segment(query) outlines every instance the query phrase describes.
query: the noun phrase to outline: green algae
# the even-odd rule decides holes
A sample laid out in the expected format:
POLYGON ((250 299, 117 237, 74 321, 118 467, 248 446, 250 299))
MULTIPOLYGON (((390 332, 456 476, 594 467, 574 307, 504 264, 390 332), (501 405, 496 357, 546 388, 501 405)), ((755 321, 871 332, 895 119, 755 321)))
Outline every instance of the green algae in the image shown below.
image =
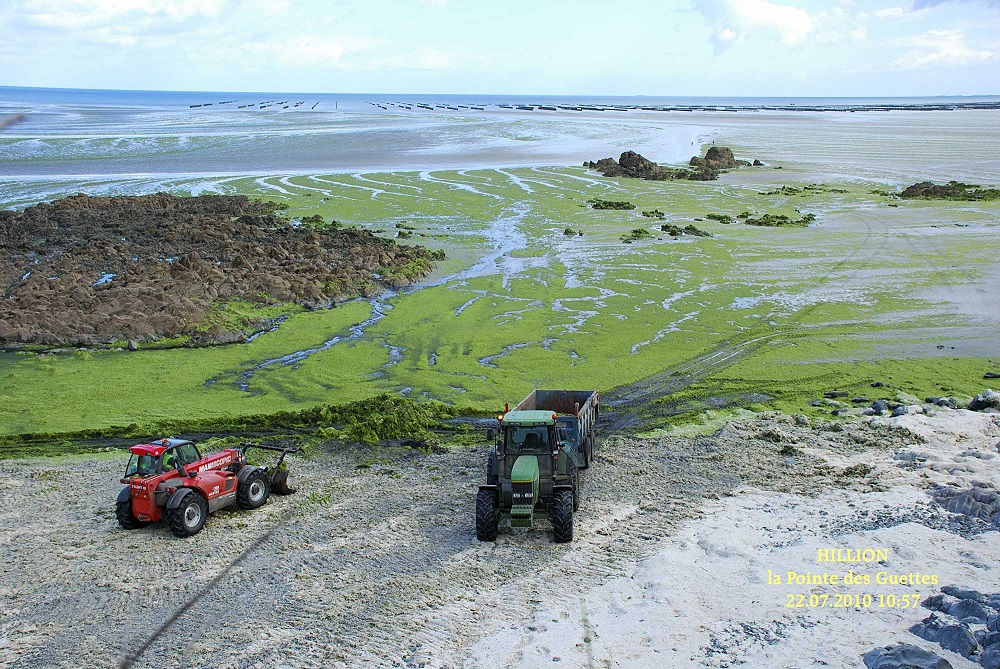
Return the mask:
MULTIPOLYGON (((828 415, 830 408, 808 406, 825 388, 863 389, 877 380, 914 394, 941 394, 942 384, 971 395, 987 362, 981 355, 946 356, 934 346, 965 331, 971 322, 951 305, 928 295, 939 285, 973 285, 984 279, 998 250, 994 210, 983 204, 960 210, 946 202, 909 202, 898 211, 884 209, 884 195, 871 193, 871 184, 788 183, 792 170, 783 172, 780 188, 764 183, 691 182, 596 179, 580 168, 519 169, 324 175, 235 180, 236 190, 287 205, 285 215, 312 223, 424 235, 419 242, 448 254, 421 286, 384 299, 385 315, 354 337, 351 328, 372 317, 372 306, 361 300, 327 312, 289 311, 277 330, 248 343, 187 351, 81 352, 54 356, 0 355, 0 434, 162 425, 162 421, 223 421, 364 400, 386 392, 405 393, 418 400, 493 410, 539 386, 612 388, 685 363, 719 347, 766 341, 729 367, 700 379, 653 407, 654 426, 698 425, 741 407, 828 415), (756 218, 764 190, 771 215, 801 221, 793 206, 803 197, 819 216, 815 227, 752 227, 711 220, 681 227, 709 211, 743 212, 756 218), (635 207, 596 215, 586 201, 627 202, 635 207), (260 364, 299 351, 314 351, 290 364, 260 364), (586 236, 564 234, 586 229, 586 236)), ((229 317, 240 319, 254 307, 231 304, 229 317)), ((426 269, 413 267, 405 279, 426 269)), ((280 306, 269 317, 285 315, 280 306)))

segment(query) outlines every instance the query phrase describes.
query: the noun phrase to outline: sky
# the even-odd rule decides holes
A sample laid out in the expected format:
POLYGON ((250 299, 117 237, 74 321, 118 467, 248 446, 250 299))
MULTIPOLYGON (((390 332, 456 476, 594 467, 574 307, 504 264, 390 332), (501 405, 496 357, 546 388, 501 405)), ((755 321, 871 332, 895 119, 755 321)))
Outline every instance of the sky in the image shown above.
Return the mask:
POLYGON ((406 93, 699 96, 907 96, 1000 94, 1000 0, 616 0, 186 0, 3 0, 0 6, 0 85, 78 88, 346 93, 406 93))

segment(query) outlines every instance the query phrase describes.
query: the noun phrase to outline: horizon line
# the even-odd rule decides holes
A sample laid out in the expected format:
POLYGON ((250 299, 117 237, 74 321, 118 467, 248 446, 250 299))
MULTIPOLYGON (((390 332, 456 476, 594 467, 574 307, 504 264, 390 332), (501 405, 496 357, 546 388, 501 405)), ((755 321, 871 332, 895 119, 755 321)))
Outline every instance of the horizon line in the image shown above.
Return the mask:
POLYGON ((575 97, 634 98, 638 97, 659 98, 670 98, 713 99, 718 98, 741 99, 780 99, 785 98, 808 99, 880 99, 893 98, 897 99, 916 98, 979 98, 1000 97, 1000 93, 954 94, 866 95, 727 95, 723 94, 703 95, 693 95, 675 94, 668 95, 643 93, 625 94, 597 93, 448 93, 437 92, 417 93, 385 92, 350 92, 340 91, 334 92, 274 90, 197 90, 142 88, 73 88, 61 86, 31 86, 0 84, 0 89, 13 89, 63 91, 112 92, 133 93, 179 93, 202 94, 213 93, 276 94, 289 95, 294 94, 332 96, 340 95, 361 96, 426 96, 439 95, 443 96, 530 97, 575 97))

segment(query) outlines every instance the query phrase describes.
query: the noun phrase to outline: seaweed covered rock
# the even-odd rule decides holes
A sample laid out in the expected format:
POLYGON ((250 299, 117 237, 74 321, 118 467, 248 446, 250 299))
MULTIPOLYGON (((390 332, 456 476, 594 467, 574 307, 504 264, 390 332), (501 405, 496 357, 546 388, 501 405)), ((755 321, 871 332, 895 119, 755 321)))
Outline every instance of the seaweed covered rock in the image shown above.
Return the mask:
POLYGON ((719 171, 749 164, 747 161, 736 161, 729 148, 712 146, 704 157, 696 156, 691 159, 690 168, 669 168, 661 166, 633 151, 624 151, 616 162, 613 158, 606 158, 596 161, 586 161, 583 166, 600 172, 607 177, 623 177, 662 181, 676 179, 702 181, 717 179, 719 171))
POLYGON ((0 211, 0 348, 31 346, 93 346, 185 336, 194 344, 235 341, 267 328, 269 323, 258 316, 219 316, 227 304, 275 305, 289 302, 310 309, 330 307, 343 299, 409 283, 427 275, 441 254, 419 246, 402 246, 364 231, 338 229, 337 225, 296 225, 274 213, 277 207, 241 196, 181 197, 162 193, 136 197, 90 197, 82 194, 16 211, 0 211))
POLYGON ((650 180, 666 180, 672 178, 672 170, 664 168, 633 151, 624 151, 616 162, 613 158, 607 158, 594 162, 584 163, 589 168, 600 172, 607 177, 621 177, 638 178, 650 180))
POLYGON ((938 199, 963 201, 992 200, 1000 199, 1000 189, 994 188, 982 188, 978 185, 968 184, 956 181, 950 181, 942 186, 928 181, 917 183, 906 188, 898 196, 905 199, 938 199))

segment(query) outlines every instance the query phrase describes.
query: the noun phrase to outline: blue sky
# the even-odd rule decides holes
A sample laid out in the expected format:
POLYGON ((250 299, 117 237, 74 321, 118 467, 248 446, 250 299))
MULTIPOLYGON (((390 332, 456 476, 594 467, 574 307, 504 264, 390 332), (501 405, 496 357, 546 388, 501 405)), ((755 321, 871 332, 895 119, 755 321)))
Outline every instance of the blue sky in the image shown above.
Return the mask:
POLYGON ((767 96, 1000 95, 1000 0, 704 0, 620 0, 616 2, 519 0, 5 0, 0 7, 0 85, 135 89, 297 91, 301 92, 767 96))

